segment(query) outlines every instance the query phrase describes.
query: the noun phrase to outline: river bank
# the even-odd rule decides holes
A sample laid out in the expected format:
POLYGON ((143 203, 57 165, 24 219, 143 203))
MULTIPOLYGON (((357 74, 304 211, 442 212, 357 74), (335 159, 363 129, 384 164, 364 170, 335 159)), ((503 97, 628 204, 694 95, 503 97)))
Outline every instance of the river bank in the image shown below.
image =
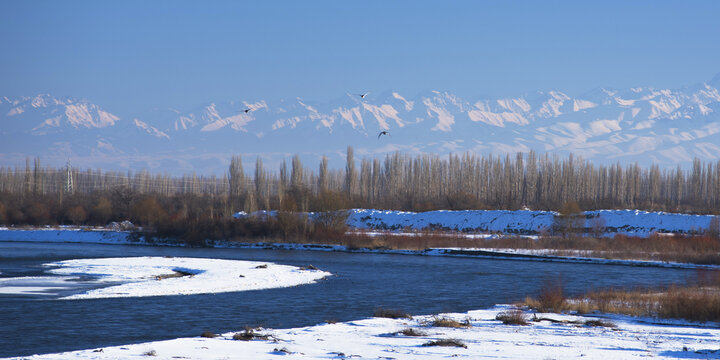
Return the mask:
MULTIPOLYGON (((267 242, 208 241, 204 244, 209 247, 282 250, 322 251, 427 256, 439 256, 485 258, 491 258, 524 261, 537 261, 640 266, 664 267, 698 269, 719 269, 720 265, 709 265, 675 262, 604 258, 581 256, 564 256, 554 255, 554 249, 505 249, 483 248, 430 248, 419 250, 375 248, 357 248, 344 245, 267 242)), ((111 230, 107 228, 42 227, 44 228, 26 228, 20 229, 0 228, 0 241, 37 242, 56 242, 102 244, 158 246, 185 246, 184 243, 166 239, 145 238, 140 232, 111 230)), ((374 231, 368 236, 407 236, 403 233, 381 232, 374 231)))

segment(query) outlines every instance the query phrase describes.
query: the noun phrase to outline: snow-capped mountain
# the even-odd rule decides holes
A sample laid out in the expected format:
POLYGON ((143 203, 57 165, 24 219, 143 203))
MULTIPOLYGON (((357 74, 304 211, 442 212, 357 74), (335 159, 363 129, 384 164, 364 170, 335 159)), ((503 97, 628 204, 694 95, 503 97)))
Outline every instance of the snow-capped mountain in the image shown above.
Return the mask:
POLYGON ((686 166, 696 157, 706 161, 720 161, 720 78, 720 74, 708 82, 679 89, 634 88, 628 89, 597 89, 575 97, 556 90, 530 93, 510 98, 465 99, 448 92, 431 91, 411 96, 395 92, 371 93, 363 98, 354 94, 342 94, 334 100, 319 102, 299 98, 272 103, 262 100, 212 103, 188 111, 169 109, 127 117, 117 110, 108 111, 88 101, 47 95, 17 98, 0 97, 0 162, 10 165, 20 163, 27 156, 39 156, 54 164, 69 158, 80 166, 138 170, 145 167, 173 173, 196 171, 203 173, 223 173, 232 154, 242 154, 248 157, 262 156, 268 167, 296 153, 313 162, 325 153, 336 167, 344 166, 343 154, 348 145, 354 146, 357 157, 383 156, 394 151, 443 154, 469 151, 499 154, 530 151, 573 154, 598 163, 622 162, 657 163, 664 167, 686 166), (387 130, 391 136, 377 137, 381 130, 387 130))

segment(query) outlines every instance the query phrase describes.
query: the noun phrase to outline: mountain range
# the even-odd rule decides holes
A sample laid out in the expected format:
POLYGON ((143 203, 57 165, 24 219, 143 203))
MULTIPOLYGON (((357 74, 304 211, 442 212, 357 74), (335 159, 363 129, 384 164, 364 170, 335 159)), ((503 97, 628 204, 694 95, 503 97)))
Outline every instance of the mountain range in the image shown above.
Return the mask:
POLYGON ((356 157, 382 157, 391 152, 446 154, 466 152, 505 154, 534 150, 540 154, 548 152, 564 156, 570 153, 599 164, 620 163, 658 164, 663 168, 686 167, 695 158, 714 162, 720 160, 720 74, 707 82, 678 89, 658 89, 647 87, 624 89, 599 88, 574 97, 559 91, 538 91, 515 97, 466 99, 448 92, 430 91, 411 96, 391 91, 364 96, 345 94, 329 101, 310 101, 299 98, 274 102, 241 100, 206 104, 190 110, 161 109, 135 116, 127 116, 119 109, 106 109, 88 100, 44 94, 25 97, 0 97, 0 166, 22 165, 27 157, 40 157, 45 164, 60 166, 69 160, 77 167, 111 170, 138 170, 146 168, 153 172, 215 174, 225 173, 232 154, 242 154, 247 166, 259 155, 267 167, 274 167, 283 159, 299 154, 306 165, 314 168, 323 154, 329 157, 331 167, 344 167, 346 146, 354 146, 356 157), (377 137, 384 129, 390 134, 377 137))

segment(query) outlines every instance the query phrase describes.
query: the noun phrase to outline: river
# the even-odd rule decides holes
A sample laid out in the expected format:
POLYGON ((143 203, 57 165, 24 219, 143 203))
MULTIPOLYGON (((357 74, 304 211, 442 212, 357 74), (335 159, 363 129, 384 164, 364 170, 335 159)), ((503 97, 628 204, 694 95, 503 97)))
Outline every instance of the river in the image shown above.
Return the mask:
POLYGON ((330 320, 345 321, 370 317, 376 308, 398 309, 414 314, 430 314, 444 312, 461 312, 519 300, 538 293, 544 281, 562 278, 567 294, 578 294, 593 288, 615 286, 646 286, 681 282, 695 275, 693 270, 627 266, 465 258, 308 251, 197 248, 57 243, 0 242, 0 277, 45 276, 42 264, 66 259, 133 256, 174 256, 249 260, 301 266, 312 265, 335 274, 317 283, 288 288, 200 295, 80 300, 59 300, 55 297, 32 295, 0 295, 0 357, 31 355, 183 337, 199 336, 205 330, 219 333, 240 330, 246 325, 279 328, 310 326, 330 320))

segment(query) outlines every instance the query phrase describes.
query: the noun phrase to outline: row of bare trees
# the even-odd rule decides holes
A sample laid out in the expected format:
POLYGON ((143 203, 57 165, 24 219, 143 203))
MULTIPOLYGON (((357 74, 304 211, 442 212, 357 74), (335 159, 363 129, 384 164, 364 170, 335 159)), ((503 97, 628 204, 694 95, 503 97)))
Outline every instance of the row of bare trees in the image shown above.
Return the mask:
POLYGON ((145 209, 160 209, 170 217, 225 217, 238 210, 278 209, 292 211, 321 211, 357 207, 421 211, 437 209, 515 209, 524 208, 558 210, 570 202, 577 203, 583 209, 626 208, 720 214, 720 163, 705 163, 695 160, 691 169, 660 169, 657 165, 642 167, 637 164, 596 165, 575 156, 564 157, 548 154, 540 156, 533 152, 499 156, 468 153, 445 156, 392 153, 382 158, 355 159, 353 148, 348 146, 345 168, 330 167, 325 156, 316 169, 306 168, 297 155, 288 162, 283 161, 277 170, 267 168, 259 157, 248 175, 241 156, 233 156, 227 173, 220 177, 191 174, 178 177, 141 171, 136 173, 42 167, 39 159, 27 160, 25 167, 0 167, 0 223, 24 222, 19 214, 34 214, 49 221, 78 223, 127 218, 141 212, 145 214, 139 221, 152 222, 153 217, 145 209), (54 204, 64 215, 47 216, 37 209, 54 204), (136 206, 143 200, 145 206, 136 206))
POLYGON ((297 155, 292 159, 290 172, 283 161, 278 172, 268 171, 258 158, 253 176, 243 174, 242 159, 238 156, 233 157, 229 175, 230 198, 244 198, 245 202, 236 206, 249 210, 286 208, 287 198, 295 202, 290 206, 301 210, 320 210, 324 207, 368 207, 422 211, 436 209, 517 209, 526 207, 534 209, 557 210, 569 202, 578 203, 584 209, 626 208, 704 213, 720 213, 720 163, 704 163, 696 158, 691 169, 661 169, 655 164, 646 169, 636 163, 624 166, 618 163, 609 166, 597 165, 572 155, 566 158, 549 154, 539 156, 534 152, 498 156, 467 153, 445 157, 425 154, 413 156, 396 152, 380 158, 355 160, 353 148, 348 146, 345 169, 328 169, 328 158, 322 157, 317 173, 304 168, 297 155), (334 206, 323 201, 315 201, 319 208, 310 209, 308 199, 322 197, 329 194, 340 195, 339 203, 334 206))

